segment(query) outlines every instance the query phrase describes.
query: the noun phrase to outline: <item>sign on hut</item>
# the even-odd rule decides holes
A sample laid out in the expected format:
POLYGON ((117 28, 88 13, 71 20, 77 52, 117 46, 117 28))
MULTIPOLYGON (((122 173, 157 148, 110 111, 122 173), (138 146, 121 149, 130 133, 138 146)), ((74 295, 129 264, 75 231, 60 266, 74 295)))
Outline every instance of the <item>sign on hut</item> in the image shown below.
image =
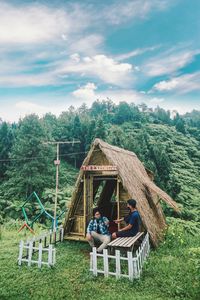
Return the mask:
POLYGON ((126 206, 126 201, 131 198, 137 199, 137 208, 141 217, 142 224, 142 228, 149 232, 150 238, 153 245, 156 246, 163 236, 166 225, 165 219, 160 202, 161 199, 177 211, 179 210, 177 205, 168 194, 159 188, 153 181, 153 174, 148 170, 146 170, 142 163, 134 153, 109 144, 99 139, 95 139, 89 152, 83 163, 76 183, 74 192, 72 196, 71 205, 66 217, 64 228, 65 232, 65 238, 73 240, 85 240, 87 225, 92 216, 92 211, 94 206, 98 206, 101 210, 103 215, 107 217, 111 222, 115 219, 124 217, 127 213, 126 206))

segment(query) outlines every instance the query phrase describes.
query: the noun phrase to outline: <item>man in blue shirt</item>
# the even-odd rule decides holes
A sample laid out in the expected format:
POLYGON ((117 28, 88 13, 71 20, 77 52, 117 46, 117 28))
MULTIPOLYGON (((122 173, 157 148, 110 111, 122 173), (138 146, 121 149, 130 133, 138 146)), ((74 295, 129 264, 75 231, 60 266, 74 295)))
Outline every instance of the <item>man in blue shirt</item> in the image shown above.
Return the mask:
POLYGON ((102 216, 100 211, 98 208, 94 208, 93 211, 93 218, 89 223, 87 229, 87 233, 86 237, 91 247, 95 247, 95 243, 94 245, 95 239, 103 243, 98 247, 97 252, 102 252, 103 249, 106 248, 107 244, 110 242, 111 238, 110 234, 108 230, 109 224, 109 220, 105 217, 102 216))
POLYGON ((115 220, 115 223, 120 223, 121 221, 125 221, 127 224, 128 225, 118 231, 113 233, 112 236, 113 239, 120 237, 129 237, 134 236, 139 232, 140 218, 139 214, 136 208, 136 200, 132 199, 129 199, 127 202, 127 207, 130 211, 129 215, 121 219, 117 220, 115 220))

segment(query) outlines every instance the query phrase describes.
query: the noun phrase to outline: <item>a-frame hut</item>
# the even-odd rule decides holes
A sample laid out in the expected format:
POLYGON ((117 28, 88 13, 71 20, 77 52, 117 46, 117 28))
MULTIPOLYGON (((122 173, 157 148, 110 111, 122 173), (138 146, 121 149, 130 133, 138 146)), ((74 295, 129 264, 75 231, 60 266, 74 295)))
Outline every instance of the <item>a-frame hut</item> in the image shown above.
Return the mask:
POLYGON ((111 220, 127 215, 126 204, 126 200, 133 198, 137 200, 137 208, 140 214, 143 228, 149 232, 153 246, 156 246, 162 238, 166 225, 165 218, 160 203, 161 199, 177 211, 179 210, 177 205, 168 194, 159 188, 153 181, 152 173, 145 169, 142 163, 134 153, 109 144, 99 139, 95 139, 89 152, 84 161, 77 179, 69 210, 66 215, 65 224, 65 238, 75 240, 85 240, 86 231, 87 225, 92 216, 92 211, 93 207, 98 205, 101 209, 103 214, 111 220))

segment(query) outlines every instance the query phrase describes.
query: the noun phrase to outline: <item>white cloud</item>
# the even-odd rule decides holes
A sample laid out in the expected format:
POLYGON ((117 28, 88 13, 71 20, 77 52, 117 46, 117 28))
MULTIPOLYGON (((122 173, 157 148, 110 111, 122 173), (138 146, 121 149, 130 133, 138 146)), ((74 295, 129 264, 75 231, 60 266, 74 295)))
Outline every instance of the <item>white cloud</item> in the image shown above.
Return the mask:
POLYGON ((167 92, 172 91, 176 92, 180 94, 185 94, 194 91, 200 91, 200 72, 195 72, 197 73, 189 74, 181 75, 181 76, 173 78, 169 80, 160 81, 153 86, 152 90, 162 92, 167 92))
POLYGON ((95 93, 95 89, 96 91, 97 87, 94 83, 90 83, 90 82, 85 85, 86 86, 81 87, 78 89, 72 92, 72 95, 79 99, 80 99, 85 102, 92 101, 94 101, 96 96, 95 93))
POLYGON ((86 53, 89 55, 95 54, 97 50, 103 43, 104 39, 101 35, 97 34, 89 34, 83 37, 78 37, 73 41, 70 43, 69 48, 71 52, 77 51, 78 49, 79 53, 86 53))
POLYGON ((149 76, 158 76, 162 75, 171 74, 182 68, 188 64, 192 62, 195 56, 196 55, 200 53, 200 50, 177 50, 173 48, 160 54, 157 56, 152 58, 143 65, 142 69, 145 74, 149 76))
POLYGON ((46 6, 38 5, 15 6, 10 4, 2 3, 0 5, 0 43, 7 44, 30 44, 45 43, 57 39, 61 40, 61 36, 65 33, 66 37, 70 30, 72 30, 71 26, 71 22, 64 11, 60 9, 51 9, 46 6))
POLYGON ((100 100, 111 99, 114 103, 118 104, 121 101, 125 101, 129 103, 139 103, 143 101, 144 99, 143 95, 142 95, 136 91, 129 89, 126 90, 122 89, 99 91, 97 90, 97 86, 93 83, 89 82, 85 86, 81 87, 76 90, 72 92, 72 94, 76 99, 76 104, 79 105, 84 102, 88 105, 91 105, 94 101, 98 99, 100 100))
POLYGON ((102 81, 120 86, 127 86, 132 81, 133 69, 131 64, 125 63, 119 63, 112 58, 108 57, 105 55, 101 54, 93 56, 81 57, 76 55, 71 57, 73 61, 68 61, 62 66, 57 70, 58 73, 65 74, 75 73, 80 74, 83 76, 93 76, 102 80, 102 81))
POLYGON ((50 73, 32 74, 26 74, 28 75, 22 74, 18 74, 9 76, 9 75, 4 76, 0 76, 0 86, 5 87, 25 87, 29 86, 36 87, 52 85, 54 85, 57 83, 58 83, 59 78, 54 74, 49 72, 50 73))
POLYGON ((115 57, 115 59, 119 61, 129 59, 129 58, 141 55, 147 52, 153 51, 159 48, 161 46, 152 46, 154 47, 139 48, 134 50, 127 53, 121 54, 115 57))
POLYGON ((119 1, 115 1, 113 5, 110 5, 110 7, 105 9, 102 13, 103 17, 108 22, 112 24, 116 25, 127 22, 131 19, 135 20, 136 19, 142 19, 148 17, 149 14, 156 11, 160 11, 165 10, 172 4, 177 1, 165 0, 161 0, 163 1, 157 0, 126 0, 122 1, 118 0, 119 1))

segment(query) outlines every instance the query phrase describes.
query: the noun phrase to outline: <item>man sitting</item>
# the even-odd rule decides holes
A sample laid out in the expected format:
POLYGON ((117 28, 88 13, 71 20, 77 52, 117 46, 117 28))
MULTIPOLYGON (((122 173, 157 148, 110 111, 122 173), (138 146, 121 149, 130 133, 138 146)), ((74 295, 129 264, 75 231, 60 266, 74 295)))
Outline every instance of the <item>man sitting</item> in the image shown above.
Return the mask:
POLYGON ((132 199, 129 199, 127 202, 127 207, 130 211, 129 215, 121 219, 117 220, 115 220, 115 223, 121 223, 119 222, 124 221, 128 224, 124 228, 119 230, 120 231, 115 232, 112 234, 112 238, 115 239, 119 237, 130 237, 134 236, 139 232, 140 218, 139 214, 136 208, 136 200, 132 199))
POLYGON ((91 247, 93 247, 96 245, 94 244, 95 240, 97 240, 103 243, 98 247, 97 252, 101 253, 103 249, 106 248, 107 244, 110 242, 111 238, 110 234, 108 230, 109 224, 109 220, 105 217, 102 216, 99 209, 98 208, 94 208, 93 211, 93 217, 91 221, 89 223, 87 229, 87 233, 86 237, 91 247))

